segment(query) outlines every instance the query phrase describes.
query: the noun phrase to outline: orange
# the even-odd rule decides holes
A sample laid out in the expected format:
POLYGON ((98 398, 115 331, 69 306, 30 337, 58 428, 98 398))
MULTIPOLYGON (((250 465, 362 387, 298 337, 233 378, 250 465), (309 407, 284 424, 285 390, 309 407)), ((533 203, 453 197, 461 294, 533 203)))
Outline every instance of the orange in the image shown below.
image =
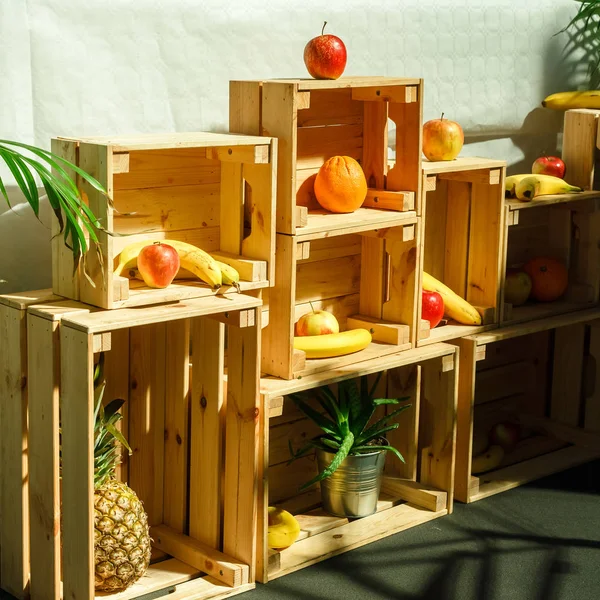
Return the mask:
POLYGON ((314 189, 317 200, 324 209, 336 213, 351 213, 358 209, 364 202, 367 192, 367 182, 363 171, 359 163, 353 158, 346 156, 334 156, 326 161, 320 169, 315 180, 314 189))
POLYGON ((532 281, 532 287, 530 297, 535 300, 542 302, 551 302, 561 297, 566 291, 568 284, 568 271, 562 262, 552 258, 535 258, 528 261, 525 265, 523 269, 530 277, 532 281))

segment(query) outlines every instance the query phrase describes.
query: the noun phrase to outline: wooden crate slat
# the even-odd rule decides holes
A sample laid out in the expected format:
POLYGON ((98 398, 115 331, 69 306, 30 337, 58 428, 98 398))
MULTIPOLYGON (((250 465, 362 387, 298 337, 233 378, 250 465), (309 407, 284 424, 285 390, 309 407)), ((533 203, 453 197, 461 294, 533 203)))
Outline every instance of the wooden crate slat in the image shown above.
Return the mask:
POLYGON ((596 432, 600 432, 600 323, 596 321, 590 324, 590 332, 589 353, 586 372, 588 386, 586 386, 585 411, 585 416, 584 425, 585 429, 596 432))
POLYGON ((581 186, 586 191, 594 188, 594 172, 596 152, 596 142, 598 134, 598 111, 584 110, 565 110, 562 152, 562 158, 568 171, 568 180, 571 185, 581 186))

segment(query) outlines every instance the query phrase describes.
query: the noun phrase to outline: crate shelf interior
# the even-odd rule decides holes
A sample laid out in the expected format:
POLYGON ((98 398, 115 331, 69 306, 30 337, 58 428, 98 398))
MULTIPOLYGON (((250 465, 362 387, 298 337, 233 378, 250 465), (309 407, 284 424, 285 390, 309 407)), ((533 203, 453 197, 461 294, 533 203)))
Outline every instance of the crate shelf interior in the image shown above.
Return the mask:
POLYGON ((257 558, 257 580, 265 582, 392 534, 448 514, 452 509, 457 374, 454 368, 455 346, 437 344, 321 373, 290 381, 265 378, 261 379, 261 392, 265 406, 270 406, 269 419, 263 423, 265 447, 263 469, 269 482, 259 494, 259 528, 257 558), (410 398, 411 407, 399 415, 399 429, 391 432, 388 439, 404 456, 406 465, 388 455, 377 513, 371 516, 353 520, 331 516, 322 511, 318 484, 304 492, 299 492, 300 485, 318 473, 314 454, 305 456, 288 465, 289 455, 288 440, 296 450, 319 432, 315 425, 304 417, 286 395, 328 385, 333 387, 341 380, 367 376, 372 385, 379 371, 383 372, 377 392, 381 397, 410 398), (301 526, 300 538, 289 548, 279 551, 267 548, 267 506, 282 507, 295 515, 301 526))
POLYGON ((334 221, 335 215, 320 210, 314 194, 314 180, 319 169, 328 158, 337 155, 349 156, 359 161, 365 173, 369 189, 361 215, 365 219, 378 219, 381 212, 419 210, 422 109, 422 79, 374 77, 340 78, 334 81, 311 80, 230 81, 230 131, 254 135, 266 135, 277 137, 279 141, 276 226, 278 233, 299 234, 306 225, 313 226, 318 222, 326 229, 328 218, 334 221), (389 123, 395 125, 395 165, 388 167, 388 141, 394 138, 389 123))
POLYGON ((240 271, 242 291, 267 287, 273 271, 275 190, 276 139, 209 133, 183 133, 127 137, 64 139, 53 139, 53 151, 88 171, 104 185, 114 203, 114 209, 103 195, 81 180, 79 185, 90 207, 103 226, 120 235, 115 237, 99 232, 100 249, 106 269, 103 277, 100 263, 94 248, 87 255, 87 268, 91 283, 80 268, 74 278, 72 256, 58 235, 53 242, 53 289, 57 294, 103 308, 117 308, 152 304, 233 291, 225 285, 216 291, 196 278, 190 280, 180 279, 164 290, 151 289, 138 279, 113 275, 113 264, 121 250, 130 243, 145 240, 178 240, 195 245, 240 271))
POLYGON ((530 301, 521 306, 513 306, 503 301, 502 324, 514 324, 588 308, 598 304, 600 300, 600 251, 598 247, 598 238, 600 234, 600 192, 591 191, 580 193, 541 197, 531 202, 521 202, 517 200, 506 200, 507 242, 507 268, 522 266, 529 259, 537 257, 549 257, 558 259, 569 268, 569 284, 565 295, 557 301, 542 303, 530 301))
POLYGON ((369 223, 357 224, 327 232, 309 230, 297 236, 276 234, 276 265, 275 286, 263 291, 263 303, 262 372, 268 375, 289 379, 409 349, 413 346, 416 311, 416 266, 418 259, 418 229, 416 213, 395 213, 384 228, 372 230, 369 223), (304 352, 293 348, 295 324, 302 315, 313 309, 331 311, 338 319, 341 330, 364 328, 372 330, 373 342, 362 351, 334 358, 308 359, 304 352))
POLYGON ((94 599, 93 410, 94 406, 93 373, 102 351, 105 362, 105 399, 124 398, 122 430, 134 452, 118 467, 117 478, 126 481, 142 500, 151 526, 153 561, 145 576, 127 590, 109 597, 121 600, 169 594, 174 598, 224 598, 254 587, 256 490, 258 466, 258 420, 246 416, 260 414, 259 378, 260 300, 239 294, 189 299, 172 304, 104 311, 70 300, 29 308, 28 319, 30 380, 29 385, 30 432, 29 451, 31 514, 31 597, 94 599), (228 404, 224 400, 225 336, 229 369, 227 388, 228 404), (59 404, 60 412, 62 471, 59 480, 59 404))
MULTIPOLYGON (((499 321, 501 278, 503 268, 504 210, 503 205, 504 191, 505 161, 478 158, 459 158, 452 161, 431 162, 424 160, 422 164, 423 210, 424 229, 422 257, 422 269, 443 283, 478 309, 482 317, 482 326, 462 325, 453 321, 444 321, 434 329, 429 329, 429 321, 421 321, 417 345, 425 345, 445 340, 450 340, 496 327, 499 321)), ((421 314, 419 302, 419 320, 421 314)))
POLYGON ((456 500, 472 502, 600 457, 600 376, 595 366, 600 357, 600 309, 589 310, 546 318, 527 324, 520 324, 470 336, 458 341, 460 373, 455 491, 456 500), (519 422, 521 427, 521 439, 513 450, 505 454, 501 463, 493 470, 476 476, 471 473, 472 447, 484 448, 487 435, 494 425, 506 421, 519 422))

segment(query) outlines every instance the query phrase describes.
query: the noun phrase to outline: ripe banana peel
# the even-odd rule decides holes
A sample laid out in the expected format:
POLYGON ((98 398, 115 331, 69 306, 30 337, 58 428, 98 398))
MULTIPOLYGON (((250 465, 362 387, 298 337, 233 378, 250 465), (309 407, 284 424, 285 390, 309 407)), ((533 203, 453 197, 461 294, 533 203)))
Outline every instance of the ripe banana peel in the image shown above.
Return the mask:
POLYGON ((298 336, 294 337, 294 348, 305 352, 307 358, 325 358, 341 356, 360 351, 367 347, 372 342, 372 337, 369 331, 365 329, 354 329, 338 333, 309 336, 298 336))
POLYGON ((570 185, 561 178, 545 175, 531 175, 522 179, 516 184, 515 191, 515 195, 519 200, 527 202, 539 196, 548 195, 563 194, 583 191, 580 187, 570 185))
POLYGON ((552 109, 557 110, 584 109, 600 109, 600 90, 591 90, 589 91, 582 91, 562 92, 553 94, 545 98, 542 102, 542 106, 552 109))
MULTIPOLYGON (((180 258, 180 264, 181 268, 191 273, 209 285, 212 289, 218 289, 223 284, 223 277, 222 272, 217 263, 209 254, 197 247, 187 243, 176 240, 166 240, 165 243, 175 248, 180 258)), ((139 254, 144 247, 153 242, 147 241, 136 242, 125 247, 118 257, 119 261, 117 266, 114 271, 115 275, 121 275, 137 267, 137 259, 139 254)))
POLYGON ((267 543, 269 548, 279 550, 287 548, 293 544, 299 536, 300 532, 300 525, 293 515, 282 509, 274 507, 268 507, 268 536, 267 543))
POLYGON ((239 284, 240 278, 240 274, 236 269, 229 265, 220 261, 216 260, 215 262, 221 271, 222 275, 222 281, 224 285, 233 285, 239 292, 240 288, 239 284))
POLYGON ((444 303, 444 314, 448 317, 462 324, 469 325, 481 325, 482 321, 481 316, 474 307, 458 295, 445 285, 427 273, 423 272, 422 286, 424 290, 437 292, 442 296, 444 303))
POLYGON ((505 178, 505 196, 508 198, 515 197, 515 189, 517 184, 523 179, 532 175, 533 174, 518 174, 516 175, 512 175, 505 178))
POLYGON ((471 469, 472 474, 478 474, 487 472, 496 468, 499 466, 503 459, 505 454, 504 449, 500 446, 496 445, 492 445, 487 451, 477 456, 473 457, 471 469))

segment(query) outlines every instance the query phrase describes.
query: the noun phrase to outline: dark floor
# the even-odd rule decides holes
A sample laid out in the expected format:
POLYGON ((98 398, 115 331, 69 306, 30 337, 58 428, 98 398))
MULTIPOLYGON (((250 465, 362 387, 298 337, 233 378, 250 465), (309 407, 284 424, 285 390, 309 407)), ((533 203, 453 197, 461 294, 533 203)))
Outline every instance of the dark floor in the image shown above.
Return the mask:
POLYGON ((600 600, 600 460, 470 505, 457 504, 453 514, 379 541, 276 580, 242 596, 246 600, 525 600, 600 600))

